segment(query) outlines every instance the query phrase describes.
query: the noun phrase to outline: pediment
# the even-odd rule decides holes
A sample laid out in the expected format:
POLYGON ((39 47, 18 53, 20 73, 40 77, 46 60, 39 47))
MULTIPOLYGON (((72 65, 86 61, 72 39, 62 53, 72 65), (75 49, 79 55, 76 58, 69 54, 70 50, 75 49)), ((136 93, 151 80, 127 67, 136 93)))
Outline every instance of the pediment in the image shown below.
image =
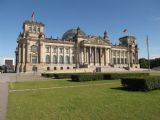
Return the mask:
POLYGON ((110 44, 106 41, 102 39, 97 38, 93 38, 91 39, 86 40, 85 39, 84 44, 91 44, 102 45, 106 45, 110 44))

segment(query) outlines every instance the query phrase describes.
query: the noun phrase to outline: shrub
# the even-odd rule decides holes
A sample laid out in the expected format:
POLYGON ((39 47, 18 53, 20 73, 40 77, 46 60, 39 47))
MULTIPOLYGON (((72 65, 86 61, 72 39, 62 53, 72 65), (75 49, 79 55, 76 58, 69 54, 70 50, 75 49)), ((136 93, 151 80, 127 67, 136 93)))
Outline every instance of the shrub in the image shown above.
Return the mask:
POLYGON ((59 74, 54 74, 54 78, 59 79, 64 79, 71 78, 72 73, 57 73, 59 74))
POLYGON ((148 76, 146 77, 141 78, 143 77, 141 77, 137 78, 139 77, 127 78, 122 78, 121 81, 122 85, 126 88, 130 90, 138 90, 147 91, 160 88, 160 77, 158 76, 148 76))
POLYGON ((54 77, 54 73, 42 73, 41 76, 46 77, 54 77))
POLYGON ((111 73, 111 79, 120 79, 126 77, 140 77, 149 76, 149 73, 111 73))
POLYGON ((91 74, 83 74, 71 75, 72 82, 73 81, 78 81, 76 82, 87 81, 99 80, 103 80, 103 74, 89 73, 91 74))

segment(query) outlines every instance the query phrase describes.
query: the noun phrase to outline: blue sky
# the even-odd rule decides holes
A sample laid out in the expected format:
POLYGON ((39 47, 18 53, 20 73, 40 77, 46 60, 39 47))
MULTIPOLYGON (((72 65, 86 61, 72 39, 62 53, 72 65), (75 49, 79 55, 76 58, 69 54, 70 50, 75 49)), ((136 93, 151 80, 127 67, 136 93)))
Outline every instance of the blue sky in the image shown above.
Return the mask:
POLYGON ((118 43, 118 38, 124 36, 123 29, 128 28, 128 34, 136 36, 139 47, 140 48, 139 53, 139 57, 147 57, 146 46, 146 35, 148 34, 149 38, 150 56, 152 58, 156 57, 160 57, 160 46, 159 48, 160 42, 160 0, 0 0, 0 58, 7 57, 14 57, 14 53, 16 46, 16 40, 18 35, 22 30, 22 25, 25 20, 30 20, 33 9, 35 12, 35 20, 45 23, 45 32, 46 36, 50 37, 51 35, 57 39, 57 36, 61 37, 65 31, 71 28, 74 28, 78 26, 86 33, 90 35, 103 35, 103 32, 106 30, 112 43, 118 43))

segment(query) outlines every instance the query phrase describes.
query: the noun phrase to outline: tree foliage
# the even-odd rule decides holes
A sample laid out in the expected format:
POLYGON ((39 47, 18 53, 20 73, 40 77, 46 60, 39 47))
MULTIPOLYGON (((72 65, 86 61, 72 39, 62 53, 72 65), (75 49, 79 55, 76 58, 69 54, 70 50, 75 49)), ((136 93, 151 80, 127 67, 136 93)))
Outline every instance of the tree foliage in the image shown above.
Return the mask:
POLYGON ((150 63, 150 67, 152 70, 152 68, 160 66, 160 58, 150 59, 148 63, 148 59, 142 58, 140 60, 139 58, 139 63, 141 68, 148 68, 149 63, 150 63))

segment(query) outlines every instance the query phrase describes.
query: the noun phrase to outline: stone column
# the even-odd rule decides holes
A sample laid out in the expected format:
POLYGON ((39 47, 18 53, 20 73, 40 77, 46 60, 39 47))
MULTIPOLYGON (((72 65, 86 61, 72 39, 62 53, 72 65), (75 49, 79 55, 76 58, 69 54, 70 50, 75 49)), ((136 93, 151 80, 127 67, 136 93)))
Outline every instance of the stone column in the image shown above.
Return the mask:
POLYGON ((85 65, 86 62, 86 47, 84 45, 83 52, 83 59, 85 65))
POLYGON ((69 64, 71 64, 72 55, 71 52, 71 47, 69 47, 69 64))
POLYGON ((26 44, 23 44, 23 63, 26 63, 26 44))
POLYGON ((110 48, 110 64, 113 64, 113 59, 112 54, 112 50, 110 48))
POLYGON ((111 49, 107 48, 106 53, 106 64, 107 66, 110 62, 111 57, 110 59, 111 56, 110 55, 110 50, 111 49))
POLYGON ((59 64, 59 47, 57 45, 56 49, 57 47, 57 55, 56 53, 57 57, 57 64, 59 64))
POLYGON ((103 67, 104 63, 104 48, 101 48, 101 64, 103 67))
POLYGON ((42 45, 44 44, 40 43, 39 46, 39 59, 38 57, 39 63, 42 63, 42 45))
POLYGON ((44 63, 43 54, 43 43, 40 43, 40 50, 41 48, 40 53, 40 63, 44 63))
POLYGON ((87 64, 89 64, 89 47, 87 47, 87 57, 86 55, 87 59, 85 60, 87 60, 87 64))
POLYGON ((23 63, 23 44, 21 44, 21 63, 23 63))
POLYGON ((89 64, 91 64, 91 47, 89 47, 89 64))
POLYGON ((125 65, 125 51, 123 51, 123 62, 125 65))
POLYGON ((65 47, 63 47, 63 64, 65 64, 65 47))
POLYGON ((83 52, 82 48, 79 47, 79 64, 83 64, 83 52))
POLYGON ((101 61, 102 59, 101 60, 102 52, 102 48, 100 48, 99 56, 100 60, 99 59, 100 63, 100 67, 102 63, 101 61))
POLYGON ((106 53, 106 48, 104 48, 104 64, 106 67, 106 60, 107 60, 106 58, 107 54, 106 56, 107 51, 106 53))
POLYGON ((28 63, 27 59, 28 49, 28 43, 26 42, 25 55, 25 63, 28 63))
POLYGON ((50 64, 52 64, 52 46, 50 44, 50 64))
POLYGON ((115 49, 115 56, 116 62, 115 60, 116 63, 114 64, 117 64, 117 60, 118 62, 117 57, 117 51, 115 49))
POLYGON ((96 48, 97 50, 96 46, 95 49, 94 60, 95 58, 94 63, 95 67, 97 64, 97 54, 96 56, 97 52, 96 48))
POLYGON ((21 45, 19 43, 18 48, 18 55, 19 59, 18 57, 18 63, 21 63, 21 45))
POLYGON ((26 60, 25 55, 26 50, 25 49, 26 45, 27 44, 23 43, 22 48, 22 72, 25 72, 26 71, 25 66, 25 58, 26 60))
POLYGON ((28 41, 26 44, 26 63, 31 63, 29 54, 30 44, 28 41))
POLYGON ((97 59, 98 57, 97 62, 100 67, 100 48, 97 48, 97 59))
POLYGON ((122 63, 121 60, 121 51, 119 51, 119 53, 120 65, 122 63))
POLYGON ((22 47, 22 63, 25 63, 25 44, 23 42, 22 47))
POLYGON ((128 65, 128 70, 130 70, 130 50, 128 45, 128 59, 127 57, 128 65))

